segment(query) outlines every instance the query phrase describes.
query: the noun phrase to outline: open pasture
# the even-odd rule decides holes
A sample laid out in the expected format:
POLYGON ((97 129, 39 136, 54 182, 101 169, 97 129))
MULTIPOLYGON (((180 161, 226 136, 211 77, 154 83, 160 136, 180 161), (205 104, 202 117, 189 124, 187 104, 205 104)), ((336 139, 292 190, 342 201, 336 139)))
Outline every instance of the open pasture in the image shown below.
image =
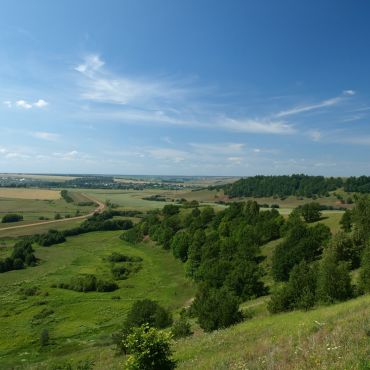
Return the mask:
POLYGON ((194 294, 191 284, 185 277, 182 264, 173 258, 172 254, 150 244, 130 246, 118 238, 121 232, 96 232, 69 238, 68 242, 50 247, 36 247, 36 255, 40 260, 40 264, 35 267, 0 274, 0 295, 1 299, 0 310, 1 323, 0 340, 0 363, 6 368, 16 365, 27 364, 47 358, 63 355, 73 358, 75 352, 82 348, 97 346, 106 344, 112 333, 119 328, 128 309, 134 300, 146 298, 157 300, 164 306, 174 310, 181 308, 194 294), (67 282, 72 277, 82 273, 95 274, 98 278, 111 279, 110 264, 105 259, 114 251, 130 256, 137 256, 143 258, 142 269, 126 280, 118 281, 119 289, 113 292, 100 293, 96 292, 82 293, 51 287, 54 283, 67 282), (45 350, 40 351, 39 342, 40 331, 46 327, 49 331, 52 344, 45 350), (39 294, 27 297, 20 293, 20 288, 37 287, 39 294), (33 318, 45 308, 54 313, 38 321, 33 318))

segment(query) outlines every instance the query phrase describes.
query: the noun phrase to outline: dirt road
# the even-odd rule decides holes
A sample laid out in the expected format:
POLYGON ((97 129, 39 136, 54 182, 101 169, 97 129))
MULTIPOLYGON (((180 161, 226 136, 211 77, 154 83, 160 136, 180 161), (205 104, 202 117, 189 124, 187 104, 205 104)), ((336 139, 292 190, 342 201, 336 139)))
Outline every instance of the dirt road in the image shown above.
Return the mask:
POLYGON ((9 227, 4 228, 0 228, 0 235, 2 231, 31 227, 48 224, 52 224, 69 221, 74 220, 80 220, 85 219, 95 214, 95 213, 99 213, 103 212, 106 207, 106 205, 100 201, 89 196, 85 194, 83 194, 85 197, 98 204, 98 206, 95 210, 90 213, 86 215, 79 216, 55 220, 36 222, 24 225, 9 226, 9 227))

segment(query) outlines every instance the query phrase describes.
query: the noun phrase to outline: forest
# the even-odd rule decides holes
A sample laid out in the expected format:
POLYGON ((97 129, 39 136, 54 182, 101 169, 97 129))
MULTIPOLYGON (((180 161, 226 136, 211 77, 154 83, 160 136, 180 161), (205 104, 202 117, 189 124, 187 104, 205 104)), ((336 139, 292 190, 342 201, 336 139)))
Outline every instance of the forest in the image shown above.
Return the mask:
POLYGON ((316 196, 328 196, 329 192, 337 190, 342 187, 347 192, 369 193, 370 189, 370 176, 365 176, 344 178, 336 177, 313 176, 297 174, 292 175, 272 176, 256 176, 243 178, 233 183, 217 187, 211 187, 217 189, 223 189, 226 195, 233 197, 283 197, 292 195, 297 196, 311 197, 316 196))

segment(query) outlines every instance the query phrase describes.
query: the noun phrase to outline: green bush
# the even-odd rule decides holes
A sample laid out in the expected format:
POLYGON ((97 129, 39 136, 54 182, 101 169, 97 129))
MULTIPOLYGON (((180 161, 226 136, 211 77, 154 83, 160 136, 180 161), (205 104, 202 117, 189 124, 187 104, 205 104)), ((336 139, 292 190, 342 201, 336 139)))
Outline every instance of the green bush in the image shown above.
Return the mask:
POLYGON ((171 338, 170 334, 162 332, 148 325, 144 325, 133 329, 132 333, 130 333, 124 341, 124 345, 130 355, 125 365, 126 370, 171 370, 175 368, 175 363, 171 357, 172 353, 170 347, 170 342, 171 338))
POLYGON ((202 329, 208 332, 222 328, 224 328, 242 321, 242 315, 239 309, 239 301, 237 297, 225 288, 218 289, 202 286, 198 292, 192 306, 192 308, 198 318, 198 322, 202 329))
POLYGON ((5 215, 4 215, 1 222, 3 223, 7 223, 18 222, 23 220, 23 216, 18 214, 7 214, 5 215))
POLYGON ((174 339, 177 339, 189 336, 193 334, 190 323, 189 322, 183 315, 179 320, 175 321, 171 329, 172 334, 174 339))

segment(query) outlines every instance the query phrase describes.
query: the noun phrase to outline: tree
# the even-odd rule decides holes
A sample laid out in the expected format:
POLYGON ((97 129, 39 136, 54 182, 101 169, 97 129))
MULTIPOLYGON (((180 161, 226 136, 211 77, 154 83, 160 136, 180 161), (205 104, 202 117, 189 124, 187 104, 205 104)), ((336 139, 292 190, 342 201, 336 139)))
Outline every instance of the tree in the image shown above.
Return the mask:
POLYGON ((190 237, 188 233, 184 231, 178 231, 172 239, 171 244, 171 248, 175 257, 181 260, 182 262, 186 262, 186 261, 188 257, 188 252, 190 241, 190 237))
POLYGON ((338 262, 335 255, 332 251, 328 250, 321 261, 318 276, 318 281, 317 294, 320 301, 324 303, 333 303, 337 301, 342 301, 348 299, 352 296, 353 292, 352 293, 351 279, 347 262, 341 261, 338 262))
POLYGON ((4 223, 8 223, 21 221, 23 220, 23 216, 22 215, 14 214, 8 214, 4 215, 1 222, 4 223))
POLYGON ((352 228, 352 211, 347 209, 343 214, 340 221, 341 229, 345 232, 350 232, 352 228))
POLYGON ((321 214, 320 208, 320 204, 316 202, 312 202, 310 203, 304 204, 300 209, 302 216, 306 222, 314 222, 320 220, 321 214))
POLYGON ((327 248, 334 254, 334 258, 338 261, 344 261, 348 262, 351 269, 358 268, 360 264, 361 254, 361 249, 355 244, 350 236, 342 231, 337 233, 330 241, 327 248))
POLYGON ((198 320, 199 325, 207 332, 222 328, 225 328, 236 323, 241 321, 242 315, 239 309, 239 300, 235 295, 225 288, 218 289, 214 288, 210 288, 204 285, 199 290, 193 303, 193 308, 198 320))
POLYGON ((171 357, 172 353, 170 347, 171 335, 160 331, 148 325, 143 325, 133 329, 131 333, 124 340, 123 344, 127 349, 127 350, 130 355, 125 365, 126 370, 170 370, 175 368, 175 363, 171 357))
POLYGON ((315 296, 317 282, 316 273, 316 269, 302 260, 299 264, 295 265, 290 274, 289 281, 284 285, 278 289, 272 294, 270 302, 268 304, 269 311, 273 313, 295 309, 302 309, 307 310, 314 306, 316 297, 315 296))
POLYGON ((359 285, 361 290, 366 293, 370 293, 370 242, 368 242, 363 252, 362 258, 361 265, 359 280, 359 285))

